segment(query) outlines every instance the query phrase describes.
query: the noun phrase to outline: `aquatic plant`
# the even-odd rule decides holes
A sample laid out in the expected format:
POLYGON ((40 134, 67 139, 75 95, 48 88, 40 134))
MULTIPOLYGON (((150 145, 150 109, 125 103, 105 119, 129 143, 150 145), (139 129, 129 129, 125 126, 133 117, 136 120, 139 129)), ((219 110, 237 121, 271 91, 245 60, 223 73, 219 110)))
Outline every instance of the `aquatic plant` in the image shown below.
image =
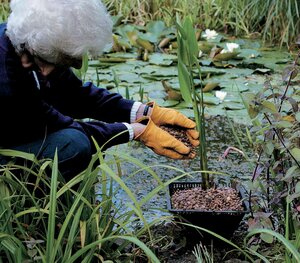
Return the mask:
POLYGON ((194 116, 196 124, 197 129, 200 134, 200 145, 197 147, 200 160, 200 167, 202 178, 202 183, 203 189, 209 188, 209 178, 207 160, 206 138, 205 125, 206 121, 205 119, 204 112, 203 89, 200 89, 200 94, 196 89, 194 83, 193 74, 193 69, 196 67, 198 70, 201 80, 201 72, 199 63, 197 57, 199 53, 198 43, 197 42, 192 20, 190 16, 186 18, 182 24, 178 16, 176 25, 178 30, 177 32, 178 52, 177 51, 178 59, 178 75, 180 86, 180 90, 183 98, 186 102, 191 104, 194 112, 194 116))

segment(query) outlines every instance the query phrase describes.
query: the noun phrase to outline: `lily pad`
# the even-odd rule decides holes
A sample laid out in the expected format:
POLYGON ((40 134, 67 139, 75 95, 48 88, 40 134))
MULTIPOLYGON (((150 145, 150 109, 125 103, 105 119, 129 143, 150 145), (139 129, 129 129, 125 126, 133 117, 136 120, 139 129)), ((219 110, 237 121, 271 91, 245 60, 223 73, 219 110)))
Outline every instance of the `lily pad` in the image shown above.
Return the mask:
POLYGON ((149 55, 149 63, 154 65, 165 66, 170 66, 175 61, 173 60, 177 60, 177 56, 169 54, 154 53, 154 54, 149 55))

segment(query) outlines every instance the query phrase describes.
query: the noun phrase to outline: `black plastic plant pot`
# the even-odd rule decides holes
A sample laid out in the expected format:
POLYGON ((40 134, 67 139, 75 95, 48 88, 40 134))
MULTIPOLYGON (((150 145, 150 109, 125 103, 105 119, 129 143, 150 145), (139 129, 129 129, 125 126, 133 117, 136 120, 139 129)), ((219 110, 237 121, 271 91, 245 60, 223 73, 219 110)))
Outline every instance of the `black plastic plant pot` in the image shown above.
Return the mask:
MULTIPOLYGON (((168 209, 170 213, 177 216, 180 221, 194 225, 203 228, 207 229, 216 233, 223 237, 228 238, 232 237, 235 230, 237 230, 245 214, 249 213, 249 206, 248 202, 245 197, 245 193, 241 187, 237 186, 233 187, 237 190, 243 203, 244 210, 240 211, 214 211, 196 210, 174 209, 172 206, 171 198, 175 191, 180 190, 191 189, 197 187, 201 187, 201 182, 174 182, 169 185, 169 190, 168 209)), ((200 231, 201 236, 205 238, 210 238, 214 239, 214 236, 208 234, 204 231, 200 231)), ((194 233, 200 233, 195 228, 189 227, 188 230, 194 233)))

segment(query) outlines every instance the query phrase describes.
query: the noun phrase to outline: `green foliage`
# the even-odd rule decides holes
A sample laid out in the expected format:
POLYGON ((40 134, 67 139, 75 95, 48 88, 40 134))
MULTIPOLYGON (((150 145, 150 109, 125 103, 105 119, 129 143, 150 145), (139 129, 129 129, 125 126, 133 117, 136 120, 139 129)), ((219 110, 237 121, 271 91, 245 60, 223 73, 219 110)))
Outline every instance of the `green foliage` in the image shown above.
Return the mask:
POLYGON ((207 172, 207 158, 205 124, 203 93, 202 88, 199 94, 196 90, 194 83, 193 74, 193 70, 194 68, 198 69, 201 80, 201 73, 200 68, 197 57, 199 52, 198 44, 196 38, 195 31, 192 22, 191 17, 187 17, 182 24, 178 16, 177 19, 177 23, 176 23, 178 31, 177 35, 178 51, 178 77, 180 86, 180 90, 183 98, 186 102, 192 104, 195 119, 198 130, 200 134, 200 146, 199 144, 198 149, 200 160, 200 170, 202 170, 202 181, 203 189, 209 188, 209 176, 207 172))
POLYGON ((168 26, 173 25, 175 21, 175 16, 177 12, 183 17, 191 16, 192 20, 203 29, 207 28, 234 33, 239 36, 245 35, 251 38, 258 34, 261 35, 266 43, 278 44, 288 46, 296 40, 300 27, 299 19, 300 17, 300 5, 298 0, 279 1, 267 0, 251 0, 253 1, 242 0, 238 1, 234 0, 222 1, 224 0, 205 0, 201 1, 195 0, 154 0, 150 1, 144 0, 128 0, 124 1, 114 0, 104 0, 110 12, 118 17, 118 24, 120 21, 141 24, 146 24, 150 21, 163 19, 168 26))
POLYGON ((300 210, 300 191, 299 187, 300 173, 300 169, 299 154, 300 150, 299 137, 299 90, 295 87, 299 70, 298 62, 300 53, 298 53, 294 62, 283 71, 282 78, 282 83, 276 86, 272 84, 271 79, 267 78, 265 82, 262 90, 256 93, 245 93, 243 97, 253 124, 253 134, 256 138, 253 142, 258 156, 253 173, 251 190, 257 192, 261 192, 262 196, 267 201, 265 206, 258 200, 252 202, 253 209, 265 212, 261 214, 261 223, 255 220, 253 233, 260 233, 255 228, 265 227, 269 229, 261 230, 260 238, 266 242, 271 244, 275 242, 273 236, 281 241, 286 250, 286 262, 298 262, 299 252, 295 253, 295 248, 299 247, 299 240, 300 232, 298 215, 300 210), (272 221, 271 214, 279 220, 279 224, 272 221), (295 260, 288 260, 291 252, 295 260), (284 232, 284 239, 278 232, 284 232), (277 228, 273 228, 276 224, 277 228))
MULTIPOLYGON (((132 258, 140 256, 125 250, 129 245, 140 248, 139 253, 148 258, 152 262, 160 262, 148 246, 139 239, 147 232, 151 240, 151 226, 167 218, 158 218, 151 222, 147 222, 143 215, 142 205, 153 197, 158 192, 164 189, 167 184, 161 182, 156 174, 149 168, 123 153, 111 153, 118 161, 125 156, 129 160, 149 171, 159 183, 159 186, 141 200, 137 200, 133 192, 129 189, 116 172, 112 169, 113 161, 105 161, 100 149, 98 153, 94 156, 88 168, 66 183, 60 175, 58 169, 57 155, 51 160, 38 161, 31 155, 15 151, 15 156, 24 161, 25 165, 18 165, 13 162, 1 167, 0 196, 0 220, 1 224, 0 233, 0 258, 6 262, 23 262, 27 260, 39 262, 90 262, 94 259, 113 260, 120 262, 126 258, 132 258), (117 184, 127 193, 132 204, 126 204, 126 210, 116 206, 113 201, 117 184), (132 223, 141 220, 143 226, 136 230, 132 229, 132 223), (100 186, 100 193, 96 192, 96 186, 100 186), (100 160, 101 165, 94 165, 100 160)), ((14 152, 1 149, 1 154, 12 157, 14 156, 14 152)))
POLYGON ((0 23, 3 22, 7 21, 7 18, 9 14, 10 10, 9 3, 11 2, 8 0, 2 0, 0 3, 0 23))

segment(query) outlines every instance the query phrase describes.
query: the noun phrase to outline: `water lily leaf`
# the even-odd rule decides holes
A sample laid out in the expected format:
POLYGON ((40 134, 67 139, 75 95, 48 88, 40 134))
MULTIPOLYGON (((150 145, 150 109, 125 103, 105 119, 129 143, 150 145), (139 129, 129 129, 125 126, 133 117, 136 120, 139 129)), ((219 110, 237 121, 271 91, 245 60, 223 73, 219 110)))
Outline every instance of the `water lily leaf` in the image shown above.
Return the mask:
POLYGON ((151 64, 163 66, 169 66, 173 63, 176 58, 177 61, 177 56, 169 54, 154 53, 154 54, 149 55, 149 63, 151 64))
POLYGON ((214 89, 219 86, 219 83, 217 82, 210 82, 208 83, 207 83, 203 89, 202 88, 203 92, 208 92, 214 89))
POLYGON ((137 58, 136 54, 123 52, 115 52, 113 53, 107 54, 106 57, 113 58, 120 58, 128 60, 131 60, 129 59, 134 60, 132 59, 136 60, 136 56, 137 58))
POLYGON ((150 43, 151 42, 147 40, 140 37, 139 36, 136 40, 136 44, 144 49, 150 51, 148 52, 153 52, 154 50, 154 46, 150 43))
POLYGON ((148 65, 141 68, 135 69, 136 73, 140 74, 144 77, 146 78, 153 79, 154 76, 156 79, 160 77, 161 78, 166 78, 177 77, 178 73, 177 68, 175 67, 162 67, 154 65, 148 65))
POLYGON ((204 66, 208 66, 212 65, 213 61, 212 63, 212 59, 206 59, 208 60, 204 59, 201 59, 200 64, 200 65, 204 66))
POLYGON ((159 104, 160 106, 165 107, 174 107, 178 105, 179 103, 179 101, 177 100, 173 100, 167 99, 169 100, 165 100, 159 104))
POLYGON ((203 100, 205 104, 216 105, 220 104, 220 100, 212 94, 210 93, 203 93, 203 100))
POLYGON ((253 74, 263 74, 270 73, 273 71, 271 69, 263 68, 256 68, 253 72, 253 74))
MULTIPOLYGON (((213 76, 217 76, 225 74, 227 71, 224 69, 217 68, 205 66, 203 66, 199 69, 201 70, 201 74, 202 78, 204 77, 211 78, 213 76)), ((193 71, 197 74, 198 74, 198 71, 196 70, 193 71)), ((217 82, 219 82, 218 80, 217 82)))
POLYGON ((126 73, 118 74, 118 78, 123 82, 124 81, 130 83, 139 83, 141 82, 141 78, 136 74, 127 72, 126 73))
POLYGON ((205 114, 209 115, 210 116, 214 116, 218 115, 223 116, 225 115, 225 109, 224 109, 222 104, 218 104, 220 105, 207 105, 205 108, 205 114))
POLYGON ((208 54, 210 53, 212 49, 215 45, 216 44, 205 41, 199 41, 198 44, 198 48, 204 53, 208 54))
POLYGON ((125 51, 131 49, 132 47, 128 40, 129 39, 125 39, 120 36, 119 36, 115 34, 113 34, 113 45, 112 50, 115 52, 125 51))
POLYGON ((245 108, 245 106, 244 105, 240 103, 230 102, 224 102, 223 105, 224 103, 224 107, 225 109, 234 110, 240 110, 245 108))
POLYGON ((238 53, 238 57, 246 58, 249 59, 253 59, 261 56, 261 53, 258 51, 254 49, 241 49, 239 55, 238 53))
POLYGON ((216 55, 213 57, 213 61, 227 61, 233 59, 238 57, 236 56, 240 53, 238 52, 229 52, 227 53, 220 53, 216 55))
POLYGON ((177 107, 179 104, 180 103, 176 100, 171 100, 159 99, 155 99, 155 102, 157 102, 157 104, 163 107, 175 107, 176 105, 176 109, 177 107))
POLYGON ((99 60, 102 63, 123 63, 127 61, 127 59, 126 58, 114 57, 100 57, 99 60))
POLYGON ((138 47, 138 45, 136 41, 138 38, 139 33, 136 31, 128 31, 130 32, 126 32, 127 37, 129 41, 132 46, 138 47))
MULTIPOLYGON (((276 50, 272 51, 261 51, 261 56, 254 59, 256 63, 264 65, 264 67, 271 69, 277 72, 282 72, 284 65, 279 63, 279 64, 276 62, 284 60, 292 61, 291 55, 287 52, 279 51, 280 50, 276 50)), ((253 62, 253 59, 250 60, 253 62)))
POLYGON ((175 36, 176 31, 175 30, 173 27, 167 28, 164 22, 165 21, 158 20, 160 21, 151 21, 148 23, 147 24, 145 29, 146 31, 147 32, 142 35, 142 38, 147 40, 153 43, 158 43, 160 40, 166 36, 168 36, 170 39, 173 34, 175 36))
POLYGON ((230 110, 226 111, 227 115, 236 123, 242 124, 245 125, 249 125, 251 124, 251 120, 248 113, 246 109, 243 109, 239 110, 230 110))

